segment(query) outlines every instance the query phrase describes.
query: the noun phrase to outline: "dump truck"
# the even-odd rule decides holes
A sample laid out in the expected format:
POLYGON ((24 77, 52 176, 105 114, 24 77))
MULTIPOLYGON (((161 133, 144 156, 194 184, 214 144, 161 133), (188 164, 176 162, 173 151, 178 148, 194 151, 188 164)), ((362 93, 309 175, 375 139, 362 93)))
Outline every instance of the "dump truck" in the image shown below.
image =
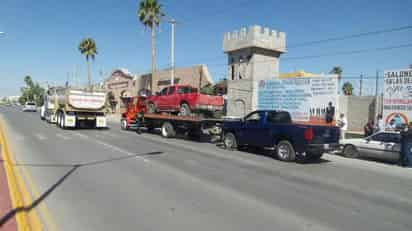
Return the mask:
POLYGON ((106 128, 107 126, 106 114, 107 108, 107 93, 103 90, 94 90, 70 87, 52 87, 47 90, 44 105, 44 116, 45 120, 51 123, 56 123, 57 126, 64 129, 69 128, 83 127, 106 128))

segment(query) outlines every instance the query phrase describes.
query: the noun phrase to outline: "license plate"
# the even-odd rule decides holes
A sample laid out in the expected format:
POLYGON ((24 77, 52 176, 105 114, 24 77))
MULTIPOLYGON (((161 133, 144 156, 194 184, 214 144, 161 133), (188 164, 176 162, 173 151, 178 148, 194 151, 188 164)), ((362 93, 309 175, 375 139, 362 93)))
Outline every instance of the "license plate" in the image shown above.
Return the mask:
POLYGON ((330 145, 328 144, 324 144, 324 149, 329 149, 330 145))

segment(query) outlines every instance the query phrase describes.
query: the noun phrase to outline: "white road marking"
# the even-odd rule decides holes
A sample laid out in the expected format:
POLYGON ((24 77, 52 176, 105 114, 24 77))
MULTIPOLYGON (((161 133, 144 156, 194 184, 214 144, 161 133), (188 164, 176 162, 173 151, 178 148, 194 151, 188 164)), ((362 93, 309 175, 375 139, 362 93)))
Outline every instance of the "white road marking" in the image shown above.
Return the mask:
POLYGON ((19 134, 15 133, 17 134, 14 134, 14 139, 15 137, 16 141, 24 141, 25 137, 23 135, 19 134))
POLYGON ((56 137, 61 138, 59 139, 67 140, 71 139, 71 138, 60 133, 56 133, 56 137))
MULTIPOLYGON (((95 142, 109 149, 111 149, 117 152, 125 154, 131 156, 136 155, 136 153, 133 153, 125 150, 121 148, 110 144, 94 138, 89 136, 85 135, 75 132, 73 134, 86 139, 90 139, 95 142)), ((135 156, 136 159, 138 159, 142 160, 146 163, 150 162, 150 161, 142 156, 135 156)))
POLYGON ((110 134, 110 130, 109 132, 104 132, 100 134, 102 135, 98 134, 102 137, 105 136, 116 138, 119 136, 111 133, 110 134))
POLYGON ((47 137, 40 133, 37 133, 33 135, 35 136, 35 137, 40 140, 43 141, 49 139, 47 137))
POLYGON ((72 134, 84 139, 89 139, 90 137, 86 135, 76 132, 72 132, 72 134))

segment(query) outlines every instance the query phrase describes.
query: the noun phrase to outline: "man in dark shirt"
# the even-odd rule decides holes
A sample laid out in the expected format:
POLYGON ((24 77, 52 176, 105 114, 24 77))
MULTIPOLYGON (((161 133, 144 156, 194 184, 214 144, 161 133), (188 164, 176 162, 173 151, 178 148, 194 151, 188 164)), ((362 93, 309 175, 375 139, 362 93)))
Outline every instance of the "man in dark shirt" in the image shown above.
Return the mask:
POLYGON ((326 115, 325 117, 326 123, 331 123, 333 121, 335 114, 335 108, 332 104, 332 102, 329 102, 329 104, 327 108, 326 109, 326 115))
POLYGON ((409 159, 408 159, 412 152, 412 121, 407 128, 401 132, 401 145, 400 160, 399 160, 401 165, 403 166, 407 166, 409 163, 409 159))

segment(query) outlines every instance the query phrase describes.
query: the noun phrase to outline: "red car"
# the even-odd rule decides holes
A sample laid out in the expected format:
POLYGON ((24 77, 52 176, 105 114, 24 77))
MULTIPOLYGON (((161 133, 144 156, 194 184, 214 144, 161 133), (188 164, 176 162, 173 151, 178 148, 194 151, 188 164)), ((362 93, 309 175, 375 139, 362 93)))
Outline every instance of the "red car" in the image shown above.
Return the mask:
POLYGON ((147 100, 148 104, 148 113, 163 112, 178 112, 181 116, 186 116, 191 115, 192 111, 197 110, 218 111, 223 110, 224 101, 223 97, 219 96, 214 96, 202 94, 198 92, 198 89, 187 85, 173 85, 165 88, 159 93, 154 96, 150 96, 147 100))

